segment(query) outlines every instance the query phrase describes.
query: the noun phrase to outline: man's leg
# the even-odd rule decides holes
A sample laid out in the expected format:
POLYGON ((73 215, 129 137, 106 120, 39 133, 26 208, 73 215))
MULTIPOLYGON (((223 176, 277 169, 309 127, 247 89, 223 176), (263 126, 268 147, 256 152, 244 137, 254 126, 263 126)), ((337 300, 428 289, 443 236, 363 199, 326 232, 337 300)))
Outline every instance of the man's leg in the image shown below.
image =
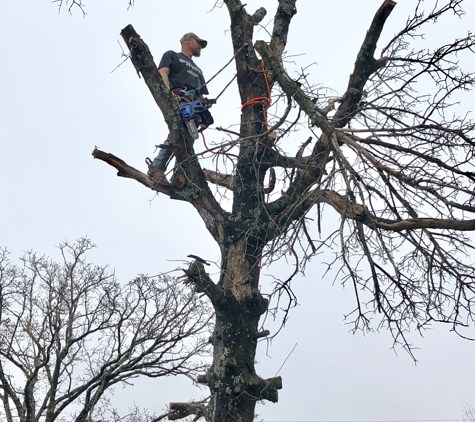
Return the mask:
MULTIPOLYGON (((165 172, 167 165, 172 153, 169 149, 165 148, 161 148, 158 154, 153 161, 151 165, 149 165, 148 176, 154 180, 162 185, 166 186, 170 185, 168 181, 165 176, 165 172)), ((168 137, 165 143, 167 145, 169 144, 168 137)))
MULTIPOLYGON (((160 148, 158 155, 154 158, 153 163, 153 167, 163 169, 161 170, 166 170, 167 164, 170 159, 172 152, 167 148, 160 148)), ((165 141, 165 145, 169 145, 169 141, 165 141)))

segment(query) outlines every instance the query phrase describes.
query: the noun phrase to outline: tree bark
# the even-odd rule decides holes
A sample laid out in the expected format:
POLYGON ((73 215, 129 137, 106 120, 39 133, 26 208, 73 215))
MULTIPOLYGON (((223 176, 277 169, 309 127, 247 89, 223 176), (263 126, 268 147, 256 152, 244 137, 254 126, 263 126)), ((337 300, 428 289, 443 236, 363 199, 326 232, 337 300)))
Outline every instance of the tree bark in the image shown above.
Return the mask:
POLYGON ((185 272, 188 277, 188 282, 193 284, 198 292, 204 292, 210 299, 213 304, 216 316, 214 333, 211 340, 213 345, 213 362, 206 375, 198 380, 209 387, 211 394, 211 400, 205 411, 200 407, 197 415, 204 415, 207 421, 218 422, 253 421, 256 402, 263 399, 278 402, 278 389, 282 388, 281 378, 263 379, 256 374, 254 361, 258 339, 263 335, 257 331, 260 316, 267 310, 267 300, 263 298, 258 289, 259 263, 261 248, 251 248, 248 243, 249 239, 244 238, 235 243, 228 245, 228 255, 222 259, 224 264, 219 284, 215 285, 206 273, 203 264, 195 260, 185 272))

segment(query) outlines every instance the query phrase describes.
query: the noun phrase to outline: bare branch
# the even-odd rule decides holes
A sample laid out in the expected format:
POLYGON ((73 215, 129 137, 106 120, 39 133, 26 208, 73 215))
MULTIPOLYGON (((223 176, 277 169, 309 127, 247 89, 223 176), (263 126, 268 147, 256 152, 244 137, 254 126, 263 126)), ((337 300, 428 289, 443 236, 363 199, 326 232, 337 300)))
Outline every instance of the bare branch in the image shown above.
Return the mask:
POLYGON ((104 152, 95 148, 92 153, 93 157, 100 160, 105 162, 118 170, 117 176, 129 178, 133 179, 151 189, 165 194, 169 194, 171 188, 161 185, 150 178, 145 174, 134 168, 130 166, 121 159, 117 157, 112 154, 104 152))

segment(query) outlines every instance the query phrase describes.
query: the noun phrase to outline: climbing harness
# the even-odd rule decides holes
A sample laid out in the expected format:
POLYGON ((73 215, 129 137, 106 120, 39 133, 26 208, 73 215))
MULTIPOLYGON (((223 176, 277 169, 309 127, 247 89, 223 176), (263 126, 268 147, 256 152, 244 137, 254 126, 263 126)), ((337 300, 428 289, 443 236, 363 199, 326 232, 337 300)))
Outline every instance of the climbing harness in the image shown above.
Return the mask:
POLYGON ((201 100, 196 98, 194 91, 188 91, 182 88, 174 88, 172 92, 176 99, 182 119, 187 127, 188 131, 194 140, 199 139, 199 132, 215 122, 214 121, 208 109, 213 105, 215 101, 211 100, 204 104, 201 100))

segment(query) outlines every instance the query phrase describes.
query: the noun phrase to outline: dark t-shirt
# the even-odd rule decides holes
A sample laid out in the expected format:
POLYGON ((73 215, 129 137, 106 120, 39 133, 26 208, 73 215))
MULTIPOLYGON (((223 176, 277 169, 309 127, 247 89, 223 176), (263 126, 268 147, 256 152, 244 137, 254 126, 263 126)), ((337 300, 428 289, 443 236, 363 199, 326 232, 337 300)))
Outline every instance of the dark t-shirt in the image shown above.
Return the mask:
POLYGON ((170 69, 169 76, 169 80, 172 88, 185 88, 188 90, 200 88, 200 94, 209 94, 206 86, 201 87, 205 82, 201 69, 190 59, 183 54, 169 50, 163 55, 158 68, 166 67, 170 69))

